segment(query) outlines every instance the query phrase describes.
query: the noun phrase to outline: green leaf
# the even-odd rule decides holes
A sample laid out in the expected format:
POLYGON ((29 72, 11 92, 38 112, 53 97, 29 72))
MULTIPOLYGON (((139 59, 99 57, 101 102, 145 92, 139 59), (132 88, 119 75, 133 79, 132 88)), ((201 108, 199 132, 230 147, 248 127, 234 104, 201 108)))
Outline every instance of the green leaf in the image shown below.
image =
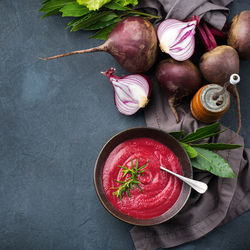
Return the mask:
POLYGON ((219 131, 217 131, 217 132, 205 135, 197 139, 198 138, 191 140, 190 140, 186 143, 189 143, 201 140, 207 138, 212 137, 218 134, 219 134, 224 132, 229 129, 227 128, 224 129, 219 131))
POLYGON ((118 22, 122 20, 121 16, 123 17, 131 15, 142 16, 148 16, 151 18, 158 18, 151 15, 143 12, 139 12, 126 6, 132 5, 134 6, 138 4, 138 0, 44 0, 42 3, 41 12, 45 12, 42 18, 49 16, 60 14, 64 17, 77 17, 70 21, 66 27, 66 29, 71 27, 71 31, 86 30, 98 30, 97 33, 90 37, 91 38, 106 40, 114 27, 118 22), (101 8, 100 12, 98 10, 101 8))
POLYGON ((77 1, 79 5, 83 5, 87 7, 90 10, 98 10, 104 5, 109 2, 111 2, 111 0, 77 0, 77 1))
POLYGON ((115 23, 115 24, 120 21, 121 21, 121 19, 116 17, 118 16, 114 13, 111 14, 106 16, 103 16, 105 17, 99 19, 98 22, 84 29, 89 30, 96 30, 104 28, 110 25, 115 23))
POLYGON ((185 143, 180 142, 183 147, 187 153, 190 159, 197 157, 198 153, 197 152, 194 148, 189 145, 185 143))
POLYGON ((138 0, 116 0, 114 1, 122 6, 126 6, 132 4, 130 5, 136 6, 138 4, 138 0))
POLYGON ((120 4, 116 2, 111 2, 106 4, 105 3, 105 7, 109 9, 116 10, 124 11, 128 10, 132 10, 131 9, 125 6, 123 6, 120 4))
POLYGON ((82 18, 76 18, 71 21, 67 24, 66 29, 74 25, 79 21, 80 23, 80 19, 81 20, 85 17, 80 17, 82 18))
POLYGON ((199 140, 210 137, 215 134, 215 132, 219 129, 220 123, 213 123, 213 124, 206 126, 200 128, 195 131, 196 132, 191 133, 184 137, 181 141, 187 143, 199 140))
POLYGON ((118 167, 126 170, 127 169, 129 168, 119 165, 118 166, 118 167))
POLYGON ((103 17, 108 15, 112 13, 111 11, 104 11, 100 12, 91 12, 83 17, 84 18, 81 18, 77 21, 73 23, 71 31, 75 31, 83 29, 87 29, 101 20, 103 17))
POLYGON ((138 156, 136 162, 136 166, 135 170, 137 171, 139 166, 139 158, 138 156))
POLYGON ((49 1, 51 0, 45 0, 40 4, 44 4, 49 1))
POLYGON ((40 18, 44 18, 50 16, 56 15, 60 13, 60 8, 58 9, 56 9, 49 12, 47 12, 40 18))
POLYGON ((113 23, 115 24, 112 24, 100 30, 92 36, 90 38, 98 39, 103 40, 107 40, 108 37, 111 32, 117 23, 113 23))
POLYGON ((51 12, 58 9, 63 8, 66 4, 71 3, 76 1, 74 0, 52 0, 45 2, 41 8, 40 11, 43 12, 47 12, 45 13, 51 12))
POLYGON ((194 148, 198 154, 196 158, 192 159, 191 158, 192 165, 196 168, 210 172, 215 175, 220 177, 229 178, 234 178, 235 176, 234 172, 233 171, 229 165, 222 157, 215 153, 209 150, 201 148, 195 147, 194 148))
POLYGON ((88 8, 84 6, 80 6, 77 2, 74 2, 66 4, 63 8, 60 9, 60 12, 62 12, 62 16, 65 17, 69 16, 76 17, 82 16, 88 14, 90 12, 88 8))
POLYGON ((148 159, 146 163, 147 164, 145 164, 136 170, 138 170, 139 171, 143 169, 148 165, 149 161, 148 159))
POLYGON ((208 149, 213 150, 221 150, 234 149, 242 147, 242 145, 234 144, 217 143, 207 143, 203 144, 191 144, 191 146, 196 147, 208 149))
POLYGON ((170 135, 177 139, 180 139, 184 132, 184 130, 180 130, 180 131, 169 132, 170 135))
POLYGON ((132 172, 134 170, 133 163, 133 158, 131 158, 131 166, 132 172))
MULTIPOLYGON (((82 17, 78 18, 77 18, 73 20, 69 23, 68 23, 66 28, 70 27, 71 25, 72 27, 71 31, 75 31, 86 28, 84 26, 85 22, 89 19, 91 20, 91 17, 96 15, 96 12, 90 12, 90 13, 82 17)), ((99 13, 98 11, 97 13, 99 13)))
POLYGON ((189 142, 190 140, 194 140, 194 139, 202 137, 208 134, 210 134, 216 132, 219 128, 220 124, 218 123, 213 123, 213 124, 202 127, 198 129, 194 132, 189 134, 182 139, 182 142, 189 142))

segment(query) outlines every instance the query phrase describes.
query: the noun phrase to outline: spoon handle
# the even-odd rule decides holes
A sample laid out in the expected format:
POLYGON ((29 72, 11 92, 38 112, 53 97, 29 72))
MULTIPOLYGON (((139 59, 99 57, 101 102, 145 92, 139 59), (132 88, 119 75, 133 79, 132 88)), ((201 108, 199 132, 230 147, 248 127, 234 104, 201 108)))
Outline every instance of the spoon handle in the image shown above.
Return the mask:
POLYGON ((160 166, 160 170, 161 169, 169 173, 170 173, 175 176, 182 180, 182 181, 186 183, 193 188, 193 189, 202 194, 205 193, 208 187, 206 183, 191 179, 180 175, 173 172, 162 166, 160 166))

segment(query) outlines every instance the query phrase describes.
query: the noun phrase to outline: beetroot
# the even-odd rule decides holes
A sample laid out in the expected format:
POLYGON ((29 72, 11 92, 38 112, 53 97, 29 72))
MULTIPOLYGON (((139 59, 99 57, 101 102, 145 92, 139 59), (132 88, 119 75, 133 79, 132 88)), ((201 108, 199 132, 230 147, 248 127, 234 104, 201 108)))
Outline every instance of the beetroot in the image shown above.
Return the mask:
POLYGON ((200 69, 205 79, 211 83, 217 84, 222 86, 228 81, 229 81, 231 75, 235 73, 239 74, 239 57, 236 51, 236 50, 229 46, 223 45, 219 46, 218 46, 204 54, 203 55, 200 60, 200 69))
MULTIPOLYGON (((237 51, 233 48, 229 46, 222 45, 217 47, 207 52, 201 57, 200 64, 200 68, 201 72, 205 79, 211 83, 214 83, 223 86, 230 80, 230 76, 235 73, 238 74, 239 72, 239 57, 237 51)), ((235 137, 231 141, 237 136, 241 129, 241 119, 240 102, 240 98, 238 90, 236 85, 234 85, 229 87, 230 93, 235 97, 236 101, 238 116, 238 128, 235 137)))
POLYGON ((168 100, 170 107, 176 118, 176 121, 179 122, 179 116, 175 108, 175 103, 180 100, 184 97, 192 94, 201 87, 201 78, 200 73, 198 69, 192 62, 188 60, 181 62, 176 61, 173 59, 168 59, 161 61, 157 67, 156 74, 156 78, 158 82, 167 95, 168 96, 168 100))
POLYGON ((152 66, 156 60, 157 50, 157 37, 155 29, 153 25, 148 21, 140 17, 127 17, 117 24, 112 31, 109 36, 106 42, 100 46, 89 49, 76 51, 71 52, 55 56, 44 58, 46 60, 54 59, 75 54, 80 54, 93 52, 104 51, 109 53, 117 60, 120 65, 128 71, 132 73, 139 73, 148 71, 152 66))
POLYGON ((229 33, 228 40, 228 44, 237 50, 241 58, 244 59, 250 60, 250 10, 245 10, 233 18, 229 33))

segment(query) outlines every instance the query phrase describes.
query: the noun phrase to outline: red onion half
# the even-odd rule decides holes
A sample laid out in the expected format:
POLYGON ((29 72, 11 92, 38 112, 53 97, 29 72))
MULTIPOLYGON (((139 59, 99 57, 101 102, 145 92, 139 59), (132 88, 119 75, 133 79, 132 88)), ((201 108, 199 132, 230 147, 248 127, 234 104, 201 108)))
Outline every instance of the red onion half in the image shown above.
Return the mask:
POLYGON ((159 26, 157 32, 161 50, 169 55, 173 58, 178 61, 183 61, 189 59, 193 55, 195 47, 195 32, 196 26, 199 22, 199 17, 193 17, 193 20, 184 22, 174 19, 167 19, 162 22, 159 26))
POLYGON ((133 74, 122 77, 117 77, 119 76, 114 75, 115 69, 111 68, 105 72, 101 72, 108 77, 114 89, 114 98, 115 104, 119 112, 125 115, 131 115, 137 112, 140 108, 144 108, 148 102, 148 98, 150 94, 152 89, 152 85, 150 79, 146 76, 139 74, 133 74))

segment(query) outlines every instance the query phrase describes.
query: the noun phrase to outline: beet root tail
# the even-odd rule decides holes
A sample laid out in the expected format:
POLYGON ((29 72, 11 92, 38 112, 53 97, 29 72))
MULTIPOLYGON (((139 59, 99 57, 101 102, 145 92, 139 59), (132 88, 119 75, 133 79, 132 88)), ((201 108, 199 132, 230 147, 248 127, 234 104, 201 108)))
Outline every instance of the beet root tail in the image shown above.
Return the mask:
POLYGON ((101 45, 100 46, 88 49, 83 50, 79 50, 66 53, 44 58, 40 58, 43 60, 45 60, 45 61, 59 58, 72 55, 88 53, 103 51, 107 51, 107 46, 105 43, 101 45))
POLYGON ((176 119, 176 121, 178 124, 180 120, 179 115, 175 107, 175 99, 176 98, 172 97, 168 99, 169 107, 170 105, 171 110, 173 113, 176 119))
POLYGON ((237 110, 238 116, 238 128, 235 135, 232 137, 229 143, 232 143, 239 134, 240 131, 242 126, 241 114, 240 103, 240 98, 238 90, 236 86, 235 85, 234 93, 233 91, 236 101, 237 110))

